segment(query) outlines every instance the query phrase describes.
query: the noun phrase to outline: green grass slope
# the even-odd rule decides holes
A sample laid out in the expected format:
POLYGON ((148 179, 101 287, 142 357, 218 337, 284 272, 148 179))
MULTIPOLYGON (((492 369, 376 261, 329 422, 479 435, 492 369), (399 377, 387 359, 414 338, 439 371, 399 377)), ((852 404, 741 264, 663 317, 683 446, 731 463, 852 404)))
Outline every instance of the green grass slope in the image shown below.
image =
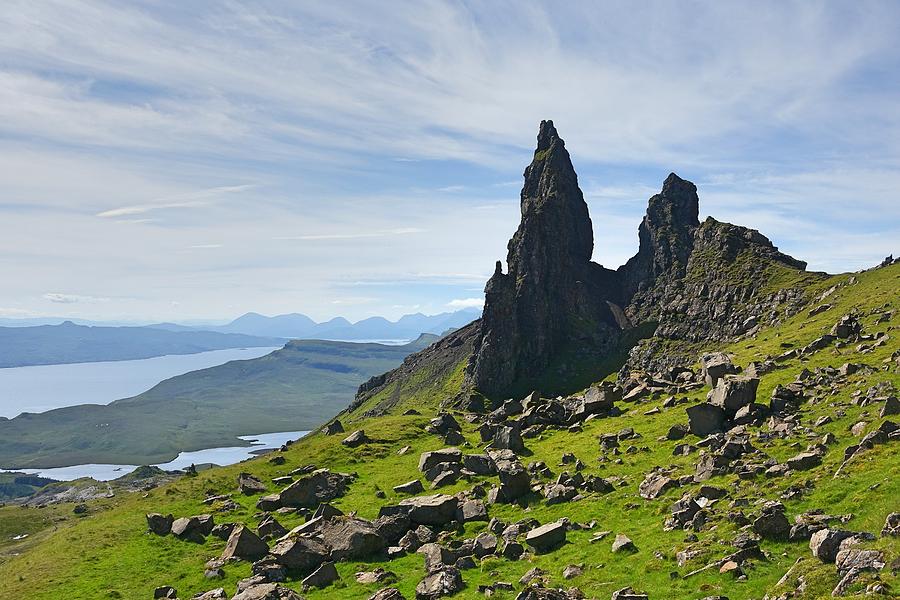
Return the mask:
MULTIPOLYGON (((559 474, 561 454, 571 451, 587 465, 583 472, 617 480, 616 490, 606 495, 588 494, 578 501, 550 506, 537 497, 526 506, 491 505, 490 515, 511 523, 529 517, 545 523, 565 517, 578 522, 597 521, 594 530, 572 531, 563 547, 517 562, 490 556, 463 573, 465 588, 456 598, 478 598, 477 585, 503 581, 514 583, 515 592, 499 592, 493 597, 513 599, 523 588, 518 579, 535 566, 545 570, 552 587, 579 587, 588 598, 609 598, 614 590, 630 585, 655 599, 695 599, 715 595, 744 600, 790 592, 802 599, 828 598, 837 580, 835 568, 812 557, 807 542, 760 542, 767 558, 745 566, 746 579, 738 580, 713 568, 688 577, 691 572, 735 550, 729 544, 739 528, 724 517, 729 499, 745 505, 743 510, 751 515, 761 499, 784 501, 789 519, 812 508, 853 516, 841 527, 878 533, 888 512, 900 510, 900 457, 895 441, 873 447, 834 478, 845 448, 859 439, 850 432, 851 425, 865 420, 867 432, 881 425, 876 405, 860 406, 852 402, 853 392, 884 382, 900 387, 896 354, 900 349, 900 265, 852 276, 842 275, 815 284, 812 294, 838 286, 826 301, 834 306, 811 318, 806 310, 778 325, 725 347, 743 365, 807 344, 824 333, 845 313, 858 310, 867 333, 888 332, 888 342, 863 353, 851 346, 825 348, 806 359, 787 359, 777 370, 762 376, 758 397, 765 402, 775 385, 791 382, 805 369, 863 362, 871 367, 846 378, 833 394, 803 404, 799 417, 806 426, 827 415, 832 422, 816 428, 816 435, 835 435, 820 467, 779 478, 738 479, 735 475, 717 476, 704 483, 728 489, 730 495, 692 542, 685 531, 663 531, 672 502, 700 484, 670 491, 654 501, 640 498, 637 487, 653 466, 672 466, 679 476, 693 473, 697 455, 672 456, 676 441, 658 441, 673 424, 686 422, 684 405, 664 409, 662 397, 649 397, 636 404, 621 403, 622 416, 587 421, 581 431, 553 430, 525 443, 532 454, 522 461, 542 460, 559 474), (621 461, 600 461, 597 436, 631 426, 641 436, 634 444, 648 449, 620 455, 621 461), (638 548, 634 554, 611 553, 611 539, 618 533, 628 534, 638 548), (583 574, 564 581, 564 566, 583 563, 583 574), (675 553, 690 548, 700 553, 681 567, 675 553), (601 542, 588 541, 597 531, 613 532, 601 542), (806 490, 801 495, 782 496, 796 485, 806 490), (889 309, 895 311, 887 321, 880 315, 889 309), (777 582, 791 568, 783 585, 777 582)), ((390 488, 420 476, 417 467, 420 452, 442 448, 443 440, 424 431, 429 415, 400 416, 396 409, 386 415, 357 421, 374 441, 353 450, 340 445, 340 436, 311 435, 283 452, 286 463, 279 466, 264 458, 207 472, 148 492, 107 499, 82 519, 69 514, 49 528, 34 524, 33 535, 39 541, 0 563, 0 599, 149 598, 155 585, 173 584, 182 598, 222 585, 232 595, 237 581, 250 573, 249 562, 227 564, 225 580, 210 581, 203 578, 204 563, 221 552, 225 543, 211 537, 201 545, 145 534, 144 513, 154 511, 188 516, 210 510, 200 502, 209 493, 231 493, 241 508, 215 518, 257 525, 256 497, 235 494, 237 472, 250 471, 266 481, 309 463, 359 475, 347 494, 333 503, 343 511, 374 519, 381 505, 395 504, 402 498, 390 488), (407 444, 413 451, 398 456, 398 449, 407 444)), ((422 555, 412 554, 386 563, 343 562, 336 565, 342 580, 326 589, 303 592, 306 599, 367 598, 381 586, 357 584, 353 573, 381 566, 399 575, 396 586, 409 599, 424 575, 422 555)), ((812 440, 753 437, 754 446, 782 462, 812 440)), ((888 565, 900 555, 899 538, 880 538, 865 545, 885 551, 888 565)), ((475 427, 459 417, 471 453, 481 446, 475 427)), ((0 533, 7 534, 20 509, 0 508, 0 533)), ((487 523, 469 523, 452 538, 470 537, 487 527, 487 523)), ((878 576, 896 592, 900 582, 889 565, 878 576)), ((441 394, 455 376, 452 370, 440 381, 430 382, 441 394)), ((422 396, 408 396, 400 407, 419 400, 423 408, 437 403, 422 396)), ((461 481, 440 491, 453 494, 474 484, 461 481)), ((301 516, 278 517, 288 529, 302 522, 301 516)), ((849 597, 863 597, 864 584, 853 588, 849 597)), ((707 389, 688 394, 693 401, 705 397, 707 389)), ((475 481, 496 482, 496 478, 478 477, 475 481)), ((285 584, 299 590, 299 580, 285 584)), ((752 436, 762 428, 750 427, 752 436)))
POLYGON ((167 379, 143 394, 106 405, 79 405, 0 421, 0 464, 9 468, 37 468, 89 463, 153 464, 174 459, 178 452, 213 447, 246 444, 237 435, 313 429, 348 405, 358 385, 371 376, 395 367, 409 354, 435 340, 437 336, 424 336, 415 342, 400 346, 307 340, 289 342, 284 348, 259 358, 231 362, 167 379))

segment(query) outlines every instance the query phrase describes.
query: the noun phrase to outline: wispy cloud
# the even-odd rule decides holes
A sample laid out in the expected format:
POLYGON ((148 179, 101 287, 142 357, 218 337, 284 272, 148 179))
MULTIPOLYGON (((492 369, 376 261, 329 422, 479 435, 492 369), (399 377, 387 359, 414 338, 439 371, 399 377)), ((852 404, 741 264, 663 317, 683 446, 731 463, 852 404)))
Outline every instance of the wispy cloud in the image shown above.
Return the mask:
POLYGON ((477 308, 482 308, 484 305, 484 298, 465 298, 463 299, 454 299, 447 303, 447 307, 454 309, 477 308))
POLYGON ((43 295, 43 298, 50 301, 50 302, 64 304, 87 303, 105 303, 110 301, 110 298, 84 295, 72 294, 57 293, 47 293, 43 295))
MULTIPOLYGON (((180 195, 176 197, 154 201, 146 204, 127 206, 103 211, 96 214, 97 217, 106 218, 113 218, 141 214, 156 210, 203 207, 213 203, 213 198, 225 194, 231 194, 245 191, 253 188, 253 185, 237 185, 216 187, 180 195)), ((133 220, 129 221, 133 223, 137 221, 133 220)))
POLYGON ((279 240, 319 241, 326 240, 346 240, 363 239, 407 235, 419 233, 424 233, 426 230, 418 228, 399 228, 385 230, 365 232, 357 232, 322 234, 313 234, 290 236, 279 236, 272 239, 279 240))

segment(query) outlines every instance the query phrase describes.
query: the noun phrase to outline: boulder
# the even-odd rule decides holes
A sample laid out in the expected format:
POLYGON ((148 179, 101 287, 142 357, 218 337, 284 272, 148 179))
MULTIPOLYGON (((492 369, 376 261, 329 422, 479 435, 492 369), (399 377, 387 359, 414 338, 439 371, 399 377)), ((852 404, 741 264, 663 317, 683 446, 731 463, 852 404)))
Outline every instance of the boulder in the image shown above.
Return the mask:
POLYGON ((853 537, 857 533, 849 531, 830 529, 823 529, 812 534, 809 544, 812 554, 823 562, 830 563, 834 563, 838 553, 841 542, 848 538, 853 537))
POLYGON ((491 445, 494 449, 507 449, 517 453, 521 453, 525 451, 525 447, 518 427, 510 426, 502 426, 496 429, 491 445))
POLYGON ((276 583, 263 583, 256 585, 252 585, 244 589, 232 598, 232 600, 304 600, 298 594, 289 588, 284 587, 276 583))
POLYGON ((649 499, 655 499, 666 491, 679 485, 677 480, 674 480, 663 474, 657 473, 649 473, 639 486, 639 494, 642 498, 649 499))
POLYGON ((900 414, 900 400, 895 396, 890 396, 885 399, 885 403, 879 413, 880 418, 900 414))
POLYGON ((420 493, 424 491, 424 487, 422 483, 418 478, 409 482, 395 486, 391 489, 398 493, 409 494, 413 494, 420 493))
POLYGON ((171 527, 171 533, 177 537, 195 542, 202 543, 206 535, 211 532, 214 525, 213 518, 209 515, 200 515, 198 516, 184 517, 174 520, 171 527))
POLYGON ((447 413, 442 413, 435 418, 430 420, 429 425, 425 426, 427 432, 439 435, 445 435, 452 431, 460 432, 461 428, 459 424, 454 418, 453 416, 447 413))
POLYGON ((608 413, 613 410, 616 402, 622 400, 622 389, 611 382, 602 382, 601 384, 589 387, 580 400, 574 412, 575 420, 580 421, 589 416, 608 413))
POLYGON ((405 499, 400 502, 400 506, 405 510, 411 522, 417 525, 430 525, 441 526, 455 520, 459 502, 457 498, 442 494, 437 494, 426 496, 421 496, 405 499))
POLYGON ((341 579, 335 567, 334 563, 329 561, 322 564, 318 568, 305 578, 301 582, 304 588, 324 588, 330 585, 334 582, 341 579))
POLYGON ((715 352, 701 356, 701 373, 707 386, 714 388, 717 386, 719 380, 726 376, 724 375, 738 373, 736 368, 727 354, 720 352, 715 352))
POLYGON ((372 522, 360 518, 345 516, 341 516, 325 520, 319 530, 319 534, 323 542, 330 550, 332 560, 356 560, 368 557, 382 550, 385 546, 385 541, 372 522))
POLYGON ((472 499, 461 502, 458 509, 457 520, 461 522, 488 521, 489 519, 487 508, 483 501, 472 499))
POLYGON ((153 598, 156 599, 177 599, 177 592, 175 588, 171 586, 167 585, 163 585, 158 587, 154 589, 153 598))
POLYGON ((621 551, 636 552, 637 549, 632 540, 623 534, 617 534, 611 548, 612 553, 616 553, 621 551))
POLYGON ((336 419, 337 420, 332 421, 325 425, 323 429, 323 433, 328 436, 335 435, 339 433, 343 433, 345 431, 341 421, 336 419))
POLYGON ((349 483, 353 480, 353 476, 332 472, 327 469, 319 469, 302 476, 280 492, 278 503, 282 506, 291 507, 312 508, 317 507, 324 502, 329 502, 345 494, 349 483))
POLYGON ((496 474, 496 467, 493 460, 487 454, 467 454, 462 456, 462 464, 465 469, 477 475, 487 476, 496 474))
POLYGON ((266 487, 259 479, 248 473, 243 472, 238 475, 238 487, 240 492, 247 495, 262 493, 266 491, 266 487))
POLYGON ((462 454, 458 448, 452 447, 439 450, 421 453, 418 467, 420 471, 425 472, 442 463, 455 463, 457 464, 461 462, 462 454))
POLYGON ((426 543, 417 549, 416 553, 424 555, 424 567, 426 573, 433 573, 453 564, 456 558, 451 551, 436 543, 426 543))
POLYGON ((223 588, 217 588, 200 594, 198 594, 192 597, 192 600, 228 600, 228 595, 223 588))
POLYGON ((811 469, 821 464, 822 463, 822 459, 819 453, 813 452, 803 452, 785 461, 788 467, 793 470, 798 471, 802 471, 811 469))
POLYGON ((473 551, 475 556, 479 559, 495 553, 498 546, 498 541, 496 536, 489 532, 482 532, 475 538, 473 551))
POLYGON ((786 540, 789 535, 791 527, 784 513, 784 506, 779 502, 769 502, 764 505, 760 516, 753 522, 752 526, 754 531, 765 539, 778 540, 786 540))
POLYGON ((271 552, 276 561, 288 569, 304 572, 310 572, 318 567, 328 558, 329 552, 327 547, 316 538, 304 535, 289 534, 276 543, 271 552))
POLYGON ((172 514, 164 515, 157 513, 148 513, 146 516, 146 520, 149 532, 159 535, 165 535, 170 534, 174 520, 172 514))
POLYGON ((546 551, 565 542, 566 538, 566 525, 562 521, 558 521, 537 527, 529 531, 526 535, 526 543, 534 548, 538 551, 546 551))
POLYGON ((426 576, 416 587, 416 600, 432 600, 440 597, 454 594, 463 588, 463 582, 459 569, 449 566, 426 576))
POLYGON ((841 318, 831 329, 830 334, 840 339, 844 339, 861 334, 862 329, 861 325, 857 318, 853 315, 848 314, 841 317, 841 318))
POLYGON ((355 448, 361 445, 371 442, 370 438, 368 438, 363 430, 356 430, 344 439, 341 443, 343 445, 351 448, 355 448))
POLYGON ((495 501, 510 503, 527 494, 531 491, 531 478, 524 466, 517 460, 507 460, 495 460, 498 472, 500 483, 500 487, 495 501))
POLYGON ((269 550, 267 544, 248 528, 243 525, 237 525, 232 531, 226 543, 226 546, 222 554, 223 559, 233 558, 238 558, 250 561, 255 561, 265 556, 269 550))
POLYGON ((743 407, 752 404, 755 400, 759 381, 757 377, 741 376, 729 376, 719 380, 712 393, 710 403, 723 409, 728 416, 733 416, 743 407))
POLYGON ((796 411, 802 402, 804 397, 802 384, 797 383, 793 383, 784 386, 780 385, 776 385, 771 396, 769 408, 771 413, 779 415, 796 411))
POLYGON ((611 600, 648 600, 648 595, 646 594, 636 592, 630 587, 626 587, 612 593, 611 600))
POLYGON ((881 531, 881 536, 900 536, 900 512, 893 512, 888 515, 882 530, 881 531))
POLYGON ((701 403, 686 408, 689 424, 689 429, 692 434, 701 437, 705 437, 709 434, 725 430, 726 417, 726 413, 721 407, 708 403, 701 403))

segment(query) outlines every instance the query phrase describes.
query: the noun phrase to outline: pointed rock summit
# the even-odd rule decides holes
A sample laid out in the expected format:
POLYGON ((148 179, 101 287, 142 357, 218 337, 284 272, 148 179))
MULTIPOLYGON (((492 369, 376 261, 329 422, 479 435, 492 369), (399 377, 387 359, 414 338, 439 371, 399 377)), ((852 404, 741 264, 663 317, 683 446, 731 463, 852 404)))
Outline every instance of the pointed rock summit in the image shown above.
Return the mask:
POLYGON ((573 341, 590 341, 591 345, 603 345, 615 338, 616 322, 606 300, 612 297, 604 287, 604 273, 614 274, 591 262, 593 235, 591 220, 568 153, 552 122, 542 121, 533 160, 524 173, 525 183, 521 192, 521 223, 508 245, 508 273, 502 273, 502 264, 498 261, 493 275, 486 285, 481 334, 476 343, 476 355, 470 366, 471 378, 477 388, 489 395, 501 394, 515 387, 514 383, 528 381, 549 366, 551 360, 573 341))

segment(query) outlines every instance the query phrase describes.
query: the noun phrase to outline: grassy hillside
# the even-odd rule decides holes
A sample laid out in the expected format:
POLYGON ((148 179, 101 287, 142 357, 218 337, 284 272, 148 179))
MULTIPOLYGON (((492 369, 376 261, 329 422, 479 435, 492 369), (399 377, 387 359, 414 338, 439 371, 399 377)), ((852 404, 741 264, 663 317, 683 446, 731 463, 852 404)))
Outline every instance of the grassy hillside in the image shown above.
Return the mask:
POLYGON ((0 368, 25 366, 142 359, 156 356, 190 354, 207 351, 233 348, 278 346, 284 343, 283 338, 203 331, 171 331, 142 327, 88 327, 66 322, 59 325, 47 325, 32 327, 0 327, 0 368))
MULTIPOLYGON (((711 507, 709 522, 699 531, 663 530, 663 524, 683 492, 696 492, 701 484, 691 484, 648 501, 638 496, 638 486, 654 466, 672 467, 675 476, 692 475, 699 455, 673 456, 676 444, 699 442, 693 435, 679 441, 664 439, 671 425, 686 422, 684 403, 667 409, 664 397, 651 395, 635 403, 620 402, 621 416, 586 421, 581 431, 553 428, 526 442, 529 454, 522 462, 544 461, 556 474, 570 467, 559 465, 563 454, 571 451, 586 464, 583 475, 599 475, 615 482, 615 490, 605 495, 589 493, 581 500, 551 506, 538 496, 530 497, 526 506, 490 504, 489 514, 508 523, 531 517, 545 524, 567 516, 572 522, 597 522, 591 530, 570 531, 563 547, 516 562, 491 555, 462 573, 466 588, 455 597, 478 598, 477 586, 506 580, 516 591, 496 593, 494 597, 513 599, 523 588, 518 579, 535 566, 544 570, 550 587, 579 587, 587 597, 609 598, 613 591, 629 585, 655 599, 694 599, 716 595, 745 600, 792 592, 795 599, 829 598, 838 578, 834 566, 813 558, 807 542, 761 541, 765 558, 744 563, 745 580, 713 568, 688 574, 735 551, 730 542, 742 528, 727 516, 736 508, 751 516, 759 511, 761 500, 782 500, 789 518, 817 507, 833 515, 850 515, 839 528, 879 533, 888 513, 900 510, 900 455, 895 441, 875 446, 834 476, 847 446, 859 441, 849 428, 862 420, 868 433, 882 424, 877 403, 863 406, 851 400, 877 384, 899 386, 900 265, 860 274, 836 276, 812 285, 811 296, 837 286, 825 301, 833 306, 812 317, 807 311, 725 347, 741 366, 805 345, 827 332, 843 314, 858 311, 866 333, 886 332, 887 342, 873 347, 830 346, 805 358, 782 358, 779 368, 762 376, 757 398, 765 403, 776 385, 792 382, 805 370, 857 363, 870 366, 842 379, 831 394, 819 394, 802 405, 798 417, 815 435, 783 438, 767 436, 768 426, 748 427, 755 447, 781 463, 826 434, 834 435, 820 466, 777 478, 717 476, 703 483, 726 489, 728 496, 711 507), (630 426, 640 437, 624 444, 622 454, 601 460, 597 436, 618 432, 630 426), (611 553, 611 542, 617 533, 629 535, 637 548, 634 553, 611 553), (562 571, 569 564, 582 564, 583 573, 563 580, 562 571), (681 566, 675 554, 688 549, 698 553, 681 566), (612 533, 594 544, 590 539, 602 530, 612 533), (630 442, 637 451, 624 451, 630 442)), ((424 385, 384 416, 363 419, 361 409, 351 416, 373 441, 354 449, 341 446, 339 436, 312 435, 282 452, 286 464, 275 465, 266 458, 206 472, 148 492, 104 500, 82 519, 61 511, 51 528, 39 519, 22 523, 39 542, 4 549, 21 554, 0 559, 0 599, 150 598, 156 585, 172 584, 183 598, 222 585, 231 596, 238 580, 250 575, 249 562, 227 563, 223 580, 204 579, 204 562, 222 552, 224 543, 211 536, 201 545, 147 534, 144 513, 153 511, 185 516, 210 511, 201 501, 209 493, 231 494, 239 509, 216 516, 217 522, 245 522, 255 527, 260 517, 255 505, 259 495, 241 496, 234 490, 238 471, 251 471, 277 491, 271 480, 307 463, 358 474, 348 493, 333 503, 343 511, 374 519, 381 505, 395 504, 402 498, 391 487, 421 476, 417 466, 420 452, 444 447, 442 439, 423 430, 431 414, 458 375, 454 369, 429 384, 437 392, 429 396, 424 385), (398 413, 412 404, 425 414, 402 416, 398 413), (397 454, 407 444, 411 452, 397 454)), ((367 598, 383 585, 357 583, 353 574, 380 566, 398 574, 397 588, 409 599, 424 575, 422 555, 410 554, 388 562, 338 562, 339 582, 324 589, 304 592, 306 599, 367 598)), ((884 550, 888 566, 877 576, 896 593, 900 583, 890 564, 900 556, 900 538, 879 537, 863 546, 884 550)), ((0 507, 0 533, 7 536, 16 521, 32 512, 0 507)), ((458 415, 466 441, 464 452, 477 452, 482 445, 475 427, 458 415)), ((450 494, 498 479, 477 476, 439 490, 450 494)), ((452 539, 470 538, 488 526, 477 521, 449 534, 452 539)), ((304 521, 296 513, 277 516, 288 529, 304 521)), ((866 575, 847 597, 861 597, 872 575, 866 575)), ((707 388, 685 394, 692 401, 705 398, 707 388)), ((299 579, 290 579, 285 585, 300 590, 299 579)))
POLYGON ((79 405, 36 414, 26 414, 10 420, 0 420, 0 464, 9 468, 29 468, 63 466, 86 463, 152 464, 172 460, 179 452, 219 446, 246 445, 237 435, 313 429, 349 404, 358 385, 368 378, 397 366, 406 356, 433 341, 436 336, 425 336, 416 342, 401 346, 347 343, 310 340, 290 342, 282 349, 256 359, 236 361, 174 377, 137 396, 105 405, 79 405))

